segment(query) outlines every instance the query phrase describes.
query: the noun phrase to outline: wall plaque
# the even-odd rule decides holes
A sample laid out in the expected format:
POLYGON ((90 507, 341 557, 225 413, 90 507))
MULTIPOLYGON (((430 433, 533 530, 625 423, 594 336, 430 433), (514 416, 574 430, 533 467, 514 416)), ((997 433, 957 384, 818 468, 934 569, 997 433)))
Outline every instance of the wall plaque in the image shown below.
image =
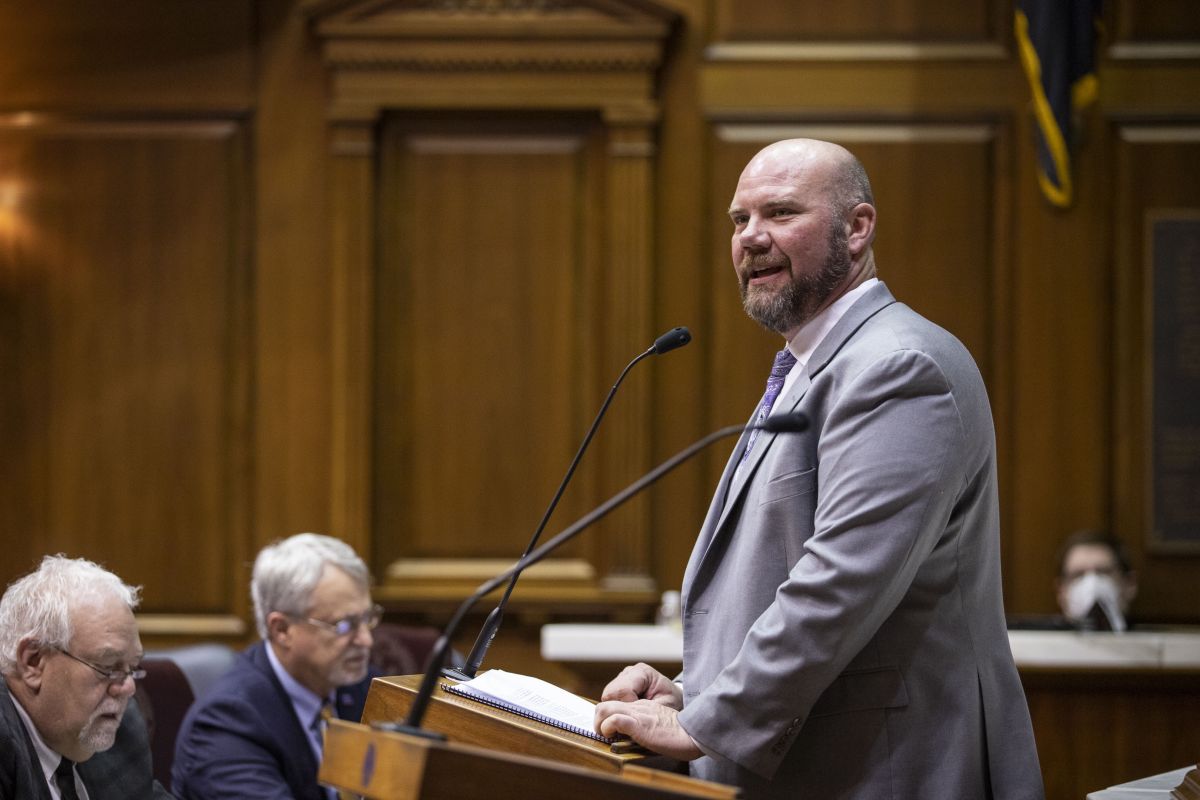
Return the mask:
POLYGON ((1149 251, 1148 255, 1150 350, 1150 452, 1151 482, 1150 533, 1152 544, 1200 550, 1200 211, 1153 215, 1149 221, 1149 251))

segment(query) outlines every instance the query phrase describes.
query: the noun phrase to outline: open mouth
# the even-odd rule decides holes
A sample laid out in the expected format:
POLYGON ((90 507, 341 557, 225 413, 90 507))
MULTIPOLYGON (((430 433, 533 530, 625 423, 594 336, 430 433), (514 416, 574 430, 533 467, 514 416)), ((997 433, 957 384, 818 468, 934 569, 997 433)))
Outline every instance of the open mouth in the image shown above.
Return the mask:
POLYGON ((763 266, 751 270, 747 281, 749 285, 765 282, 769 280, 786 269, 785 265, 776 265, 774 266, 763 266))

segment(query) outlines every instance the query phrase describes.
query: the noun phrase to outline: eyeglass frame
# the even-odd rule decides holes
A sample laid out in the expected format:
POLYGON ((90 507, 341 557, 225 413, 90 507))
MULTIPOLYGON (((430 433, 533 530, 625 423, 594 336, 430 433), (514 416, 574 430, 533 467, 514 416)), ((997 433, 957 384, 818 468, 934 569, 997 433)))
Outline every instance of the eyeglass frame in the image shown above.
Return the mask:
POLYGON ((147 670, 139 666, 131 669, 111 670, 103 668, 89 661, 79 657, 64 648, 57 648, 59 652, 88 667, 102 677, 107 684, 114 685, 122 685, 129 679, 136 681, 144 679, 147 674, 147 670))
POLYGON ((349 615, 333 622, 299 615, 288 615, 330 632, 337 638, 341 638, 355 634, 365 624, 369 630, 374 630, 382 620, 384 609, 380 604, 373 604, 370 609, 362 614, 349 615), (338 630, 345 627, 345 630, 338 630))

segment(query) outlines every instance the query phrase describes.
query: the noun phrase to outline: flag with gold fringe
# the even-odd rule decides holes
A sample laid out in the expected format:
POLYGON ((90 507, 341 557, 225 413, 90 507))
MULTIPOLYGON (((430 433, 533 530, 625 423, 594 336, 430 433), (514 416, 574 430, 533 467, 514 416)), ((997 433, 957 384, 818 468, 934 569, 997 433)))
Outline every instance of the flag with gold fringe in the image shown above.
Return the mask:
POLYGON ((1096 100, 1098 86, 1095 71, 1095 53, 1096 31, 1099 24, 1102 0, 1017 0, 1015 15, 1015 31, 1020 56, 1032 93, 1037 132, 1038 178, 1043 192, 1049 201, 1060 208, 1070 207, 1074 198, 1071 168, 1071 156, 1073 148, 1072 123, 1075 114, 1096 100))

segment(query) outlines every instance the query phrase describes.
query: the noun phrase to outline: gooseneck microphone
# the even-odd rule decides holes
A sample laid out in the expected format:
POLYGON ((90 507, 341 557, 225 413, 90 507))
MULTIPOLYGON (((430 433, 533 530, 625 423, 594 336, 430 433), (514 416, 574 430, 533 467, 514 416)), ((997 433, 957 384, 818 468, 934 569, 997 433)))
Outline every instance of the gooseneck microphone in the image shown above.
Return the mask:
MULTIPOLYGON (((692 337, 687 327, 676 327, 658 337, 648 349, 637 356, 625 367, 612 387, 575 455, 550 503, 537 526, 522 556, 528 556, 537 543, 583 455, 590 443, 617 390, 632 367, 646 357, 653 354, 661 355, 688 344, 692 337)), ((444 669, 444 675, 460 680, 469 680, 475 676, 503 620, 503 614, 520 574, 519 570, 513 574, 498 604, 488 616, 461 670, 452 668, 444 669)))
POLYGON ((802 432, 808 428, 809 420, 802 412, 772 415, 759 424, 729 426, 713 432, 672 456, 539 547, 529 552, 511 567, 483 584, 460 605, 435 644, 425 673, 408 715, 403 725, 387 724, 378 727, 431 738, 444 738, 439 734, 421 729, 421 724, 437 681, 450 649, 450 643, 464 617, 477 602, 505 582, 514 578, 529 566, 537 563, 592 525, 708 446, 723 438, 756 429, 771 433, 785 433, 802 432))

